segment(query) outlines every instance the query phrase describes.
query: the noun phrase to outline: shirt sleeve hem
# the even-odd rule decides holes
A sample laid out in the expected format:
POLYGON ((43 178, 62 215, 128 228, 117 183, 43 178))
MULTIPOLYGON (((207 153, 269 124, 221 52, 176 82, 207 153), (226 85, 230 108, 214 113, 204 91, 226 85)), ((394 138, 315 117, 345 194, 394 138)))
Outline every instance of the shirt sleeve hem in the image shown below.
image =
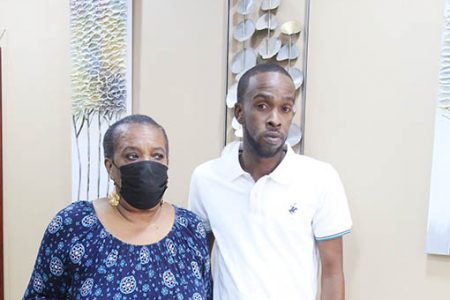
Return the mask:
POLYGON ((324 241, 334 239, 350 233, 351 233, 351 229, 344 231, 339 233, 327 236, 321 237, 315 237, 315 240, 318 241, 324 241))

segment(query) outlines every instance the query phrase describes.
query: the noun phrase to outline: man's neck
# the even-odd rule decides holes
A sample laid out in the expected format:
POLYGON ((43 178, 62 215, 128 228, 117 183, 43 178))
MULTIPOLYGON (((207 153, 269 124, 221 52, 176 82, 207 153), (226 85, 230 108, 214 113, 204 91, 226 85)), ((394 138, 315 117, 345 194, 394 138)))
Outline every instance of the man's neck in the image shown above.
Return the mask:
POLYGON ((258 155, 247 145, 243 142, 242 152, 240 151, 239 157, 239 161, 242 168, 251 175, 255 182, 260 178, 270 173, 280 164, 283 159, 285 155, 285 151, 283 150, 273 156, 268 158, 262 157, 258 155))

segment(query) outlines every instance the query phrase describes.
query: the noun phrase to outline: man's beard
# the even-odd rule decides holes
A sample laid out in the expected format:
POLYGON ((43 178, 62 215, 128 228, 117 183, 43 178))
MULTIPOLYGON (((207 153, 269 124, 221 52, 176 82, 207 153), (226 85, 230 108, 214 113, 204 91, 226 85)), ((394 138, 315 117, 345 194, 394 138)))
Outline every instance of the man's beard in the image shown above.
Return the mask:
POLYGON ((274 149, 272 148, 267 150, 263 149, 261 145, 254 139, 245 126, 243 126, 244 135, 249 143, 254 152, 260 157, 263 158, 270 158, 283 151, 284 145, 285 140, 286 142, 286 138, 285 138, 283 143, 280 144, 280 146, 274 149))

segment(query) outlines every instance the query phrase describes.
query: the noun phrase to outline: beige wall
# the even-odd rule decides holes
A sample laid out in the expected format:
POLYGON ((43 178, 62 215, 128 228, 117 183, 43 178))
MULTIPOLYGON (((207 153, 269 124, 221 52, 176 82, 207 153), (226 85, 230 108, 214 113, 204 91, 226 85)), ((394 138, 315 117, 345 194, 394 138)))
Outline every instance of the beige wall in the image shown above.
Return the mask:
MULTIPOLYGON (((312 0, 310 66, 307 110, 306 153, 333 163, 340 172, 348 193, 355 224, 354 232, 346 238, 345 252, 348 296, 349 300, 444 299, 449 293, 450 259, 424 255, 434 108, 437 88, 440 36, 444 1, 395 0, 373 1, 332 1, 312 0)), ((68 1, 16 1, 0 0, 0 30, 6 27, 7 32, 1 42, 4 53, 4 161, 5 259, 6 299, 19 299, 26 285, 44 228, 56 211, 68 203, 70 198, 70 114, 68 1)), ((186 204, 189 176, 195 165, 218 154, 222 145, 223 122, 224 62, 224 33, 225 1, 163 1, 157 6, 155 1, 135 1, 134 97, 135 111, 152 115, 167 128, 171 144, 169 201, 182 205, 186 204)))
POLYGON ((6 31, 1 41, 3 56, 3 85, 4 175, 4 221, 5 299, 20 299, 30 276, 38 245, 47 224, 57 211, 71 201, 70 162, 70 126, 69 43, 69 1, 50 0, 40 1, 16 1, 0 0, 0 32, 4 27, 6 31))
POLYGON ((447 299, 450 291, 450 258, 429 256, 424 253, 425 243, 434 118, 434 108, 437 96, 441 30, 443 18, 444 1, 394 0, 368 1, 354 1, 350 0, 332 1, 312 1, 309 86, 308 87, 306 153, 331 162, 336 166, 346 186, 354 219, 354 232, 346 238, 345 263, 347 277, 348 299, 356 300, 433 299, 447 299))
POLYGON ((152 116, 166 128, 170 144, 169 188, 165 197, 167 201, 186 206, 190 175, 195 166, 207 159, 211 159, 219 154, 223 145, 224 118, 225 62, 225 27, 225 4, 220 1, 202 0, 194 1, 168 1, 161 5, 161 1, 135 1, 134 30, 135 54, 134 87, 134 108, 136 112, 144 113, 152 116))

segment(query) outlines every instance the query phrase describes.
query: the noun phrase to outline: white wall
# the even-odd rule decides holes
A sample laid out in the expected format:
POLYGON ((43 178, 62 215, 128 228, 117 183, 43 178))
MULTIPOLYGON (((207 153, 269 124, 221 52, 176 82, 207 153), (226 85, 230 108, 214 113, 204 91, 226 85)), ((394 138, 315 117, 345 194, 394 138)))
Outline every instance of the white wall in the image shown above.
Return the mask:
MULTIPOLYGON (((345 256, 348 300, 444 299, 449 293, 450 259, 424 254, 435 99, 437 94, 440 39, 444 1, 394 0, 327 1, 314 0, 312 4, 306 144, 306 153, 330 162, 340 171, 348 193, 355 225, 353 233, 346 238, 345 256)), ((4 165, 5 261, 6 299, 19 299, 28 280, 43 231, 53 214, 70 201, 70 169, 69 2, 56 0, 36 1, 0 0, 0 28, 6 28, 7 32, 1 42, 3 48, 4 110, 4 165)), ((190 173, 195 165, 219 154, 222 143, 223 121, 225 5, 224 1, 160 1, 135 1, 134 95, 136 111, 152 115, 167 128, 171 144, 169 201, 185 206, 190 173)))

